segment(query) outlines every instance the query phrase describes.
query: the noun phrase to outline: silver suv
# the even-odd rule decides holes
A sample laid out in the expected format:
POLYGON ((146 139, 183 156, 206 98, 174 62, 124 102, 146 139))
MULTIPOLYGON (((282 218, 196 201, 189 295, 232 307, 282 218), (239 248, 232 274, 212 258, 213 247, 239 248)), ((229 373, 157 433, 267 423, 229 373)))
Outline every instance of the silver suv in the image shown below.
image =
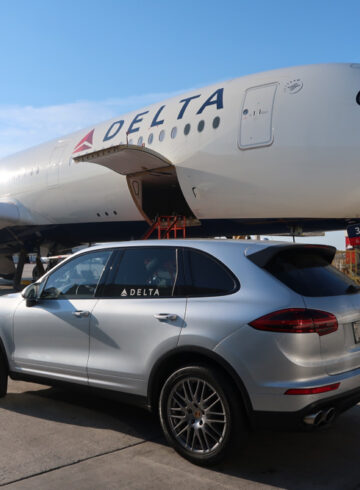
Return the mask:
POLYGON ((334 417, 360 400, 360 298, 358 286, 331 266, 335 251, 332 247, 263 242, 220 240, 165 240, 111 244, 84 250, 64 261, 21 293, 0 297, 0 396, 6 395, 8 377, 51 384, 62 381, 115 392, 128 400, 140 403, 159 413, 162 427, 168 441, 181 454, 192 462, 205 465, 216 463, 232 448, 244 441, 249 428, 273 425, 314 427, 331 422, 334 417))

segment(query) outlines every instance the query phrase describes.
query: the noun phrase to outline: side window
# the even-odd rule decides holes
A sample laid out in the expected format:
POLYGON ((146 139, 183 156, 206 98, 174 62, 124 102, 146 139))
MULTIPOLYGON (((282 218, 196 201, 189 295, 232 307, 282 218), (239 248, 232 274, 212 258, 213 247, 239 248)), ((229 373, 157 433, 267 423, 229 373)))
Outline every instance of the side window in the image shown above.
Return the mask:
POLYGON ((188 249, 184 251, 188 266, 187 271, 186 296, 214 296, 231 294, 238 289, 238 282, 228 269, 216 259, 205 253, 191 249, 188 249))
POLYGON ((41 294, 41 298, 50 299, 84 299, 93 297, 98 284, 112 251, 108 250, 87 253, 76 258, 66 263, 58 269, 53 272, 48 278, 41 294))
POLYGON ((181 268, 179 266, 179 258, 178 249, 171 247, 139 247, 125 249, 122 254, 119 265, 113 268, 113 273, 109 278, 103 289, 101 296, 111 298, 147 298, 170 297, 178 295, 179 286, 182 282, 181 268))

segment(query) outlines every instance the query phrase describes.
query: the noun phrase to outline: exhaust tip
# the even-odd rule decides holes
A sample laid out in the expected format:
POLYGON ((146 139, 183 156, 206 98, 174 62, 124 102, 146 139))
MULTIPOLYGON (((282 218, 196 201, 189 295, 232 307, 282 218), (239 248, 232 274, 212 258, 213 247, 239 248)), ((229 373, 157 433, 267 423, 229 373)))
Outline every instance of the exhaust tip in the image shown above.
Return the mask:
POLYGON ((335 419, 336 415, 335 407, 334 409, 333 407, 331 408, 325 412, 325 421, 328 425, 329 424, 335 419))
POLYGON ((305 424, 313 426, 318 426, 320 423, 323 417, 323 411, 321 411, 305 416, 303 420, 305 424))
POLYGON ((317 427, 330 424, 335 418, 336 416, 336 411, 334 407, 331 407, 330 409, 324 410, 305 416, 303 420, 306 425, 310 425, 316 427, 317 427))

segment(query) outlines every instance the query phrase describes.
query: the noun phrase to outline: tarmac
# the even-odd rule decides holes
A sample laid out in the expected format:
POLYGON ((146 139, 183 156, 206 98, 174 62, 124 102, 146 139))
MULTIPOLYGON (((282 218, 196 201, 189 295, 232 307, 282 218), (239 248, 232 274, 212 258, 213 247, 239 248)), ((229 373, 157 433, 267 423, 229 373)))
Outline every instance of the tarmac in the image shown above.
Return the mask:
MULTIPOLYGON (((13 490, 27 489, 46 490, 71 488, 76 490, 115 489, 260 489, 283 488, 294 490, 301 489, 353 490, 360 489, 360 406, 356 406, 338 418, 332 426, 311 433, 262 431, 251 434, 247 445, 241 453, 233 454, 229 460, 211 469, 195 466, 185 460, 166 444, 156 416, 138 408, 81 393, 77 390, 55 388, 29 383, 10 381, 8 395, 0 401, 0 486, 13 490)), ((2 282, 0 295, 10 291, 10 285, 2 282)), ((26 266, 24 277, 32 267, 26 266)))

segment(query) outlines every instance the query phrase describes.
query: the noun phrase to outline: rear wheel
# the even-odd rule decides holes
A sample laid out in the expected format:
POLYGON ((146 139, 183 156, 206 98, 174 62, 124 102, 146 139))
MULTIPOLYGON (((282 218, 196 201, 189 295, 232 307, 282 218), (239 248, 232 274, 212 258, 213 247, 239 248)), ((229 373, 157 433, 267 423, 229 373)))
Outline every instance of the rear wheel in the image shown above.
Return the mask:
POLYGON ((206 466, 215 464, 225 457, 230 448, 234 449, 246 440, 247 432, 244 421, 243 411, 239 398, 227 379, 219 372, 207 366, 188 366, 175 371, 165 382, 160 395, 159 406, 160 418, 163 430, 168 441, 180 454, 192 462, 197 464, 206 466))
POLYGON ((0 397, 4 397, 5 396, 7 392, 8 380, 8 366, 3 354, 0 351, 0 397))

